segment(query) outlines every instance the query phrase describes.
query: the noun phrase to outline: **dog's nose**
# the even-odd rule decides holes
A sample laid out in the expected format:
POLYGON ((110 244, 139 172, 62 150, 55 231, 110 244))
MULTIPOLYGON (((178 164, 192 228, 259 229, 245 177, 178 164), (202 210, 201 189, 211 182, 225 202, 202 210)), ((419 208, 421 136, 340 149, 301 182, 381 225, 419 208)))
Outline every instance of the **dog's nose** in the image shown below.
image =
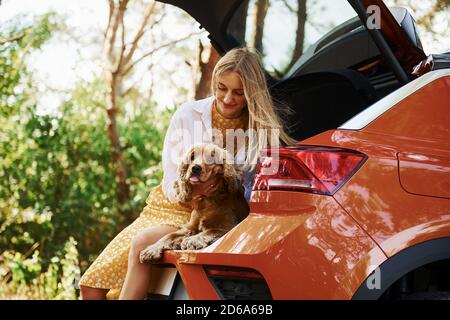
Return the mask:
POLYGON ((192 174, 198 175, 200 174, 202 170, 201 166, 197 165, 194 165, 192 168, 192 174))

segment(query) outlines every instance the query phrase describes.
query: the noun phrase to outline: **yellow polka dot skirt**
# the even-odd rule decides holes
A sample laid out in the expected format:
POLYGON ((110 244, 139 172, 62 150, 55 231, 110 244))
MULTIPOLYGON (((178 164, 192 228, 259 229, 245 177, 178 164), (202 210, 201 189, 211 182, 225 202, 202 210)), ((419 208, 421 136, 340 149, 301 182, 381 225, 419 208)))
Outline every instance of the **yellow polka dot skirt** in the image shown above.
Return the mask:
POLYGON ((136 220, 117 235, 108 245, 84 274, 80 280, 79 284, 83 286, 106 289, 114 289, 109 292, 107 298, 114 299, 118 297, 126 275, 128 260, 128 254, 133 237, 137 235, 146 228, 161 225, 168 225, 177 227, 181 226, 189 221, 190 215, 192 209, 187 206, 176 204, 172 204, 163 193, 161 185, 153 189, 150 193, 146 201, 147 205, 136 220))

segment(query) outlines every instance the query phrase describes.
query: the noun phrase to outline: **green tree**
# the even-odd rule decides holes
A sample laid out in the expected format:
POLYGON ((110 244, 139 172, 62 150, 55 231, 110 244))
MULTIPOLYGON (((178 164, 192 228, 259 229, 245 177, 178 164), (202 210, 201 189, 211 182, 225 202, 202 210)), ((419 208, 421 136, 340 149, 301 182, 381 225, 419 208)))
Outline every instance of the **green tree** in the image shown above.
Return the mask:
MULTIPOLYGON (((27 69, 26 58, 29 53, 40 48, 57 28, 56 17, 50 14, 30 21, 26 26, 19 20, 12 21, 7 30, 2 30, 1 37, 3 44, 0 50, 0 117, 0 235, 0 291, 25 292, 22 296, 34 298, 75 298, 74 281, 104 247, 129 221, 121 214, 116 192, 117 182, 111 158, 111 150, 107 127, 107 116, 104 109, 108 85, 102 76, 91 82, 80 82, 58 109, 57 115, 37 115, 36 110, 37 101, 35 82, 27 69), (33 296, 28 292, 39 292, 33 296)), ((127 205, 136 217, 143 207, 150 187, 157 185, 162 177, 160 165, 163 138, 172 109, 156 113, 155 105, 135 92, 131 92, 125 97, 121 97, 119 103, 128 110, 118 116, 122 149, 129 173, 127 182, 130 187, 131 196, 127 205)))

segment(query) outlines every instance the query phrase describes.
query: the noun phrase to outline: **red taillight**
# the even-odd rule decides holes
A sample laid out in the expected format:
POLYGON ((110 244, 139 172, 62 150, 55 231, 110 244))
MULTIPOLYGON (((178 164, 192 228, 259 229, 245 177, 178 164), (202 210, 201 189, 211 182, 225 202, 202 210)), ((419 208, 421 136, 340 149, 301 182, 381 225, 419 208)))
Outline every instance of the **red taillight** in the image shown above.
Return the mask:
POLYGON ((330 195, 332 195, 351 177, 367 158, 364 154, 350 150, 328 147, 306 146, 290 146, 277 149, 268 149, 263 151, 258 163, 253 190, 283 190, 307 192, 330 195))

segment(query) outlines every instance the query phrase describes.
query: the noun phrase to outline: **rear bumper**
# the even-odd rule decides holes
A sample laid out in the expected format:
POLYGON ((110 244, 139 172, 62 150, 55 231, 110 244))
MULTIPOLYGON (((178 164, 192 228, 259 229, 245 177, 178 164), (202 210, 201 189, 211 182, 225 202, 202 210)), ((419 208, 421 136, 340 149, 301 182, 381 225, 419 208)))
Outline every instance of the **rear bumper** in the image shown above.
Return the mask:
POLYGON ((218 266, 246 268, 256 271, 262 275, 273 299, 350 299, 363 280, 369 275, 375 265, 380 264, 386 257, 370 238, 339 205, 331 196, 273 191, 269 192, 253 192, 251 202, 251 214, 235 228, 212 245, 200 251, 170 251, 165 253, 163 262, 176 266, 190 299, 220 299, 221 296, 205 271, 205 266, 218 266))

